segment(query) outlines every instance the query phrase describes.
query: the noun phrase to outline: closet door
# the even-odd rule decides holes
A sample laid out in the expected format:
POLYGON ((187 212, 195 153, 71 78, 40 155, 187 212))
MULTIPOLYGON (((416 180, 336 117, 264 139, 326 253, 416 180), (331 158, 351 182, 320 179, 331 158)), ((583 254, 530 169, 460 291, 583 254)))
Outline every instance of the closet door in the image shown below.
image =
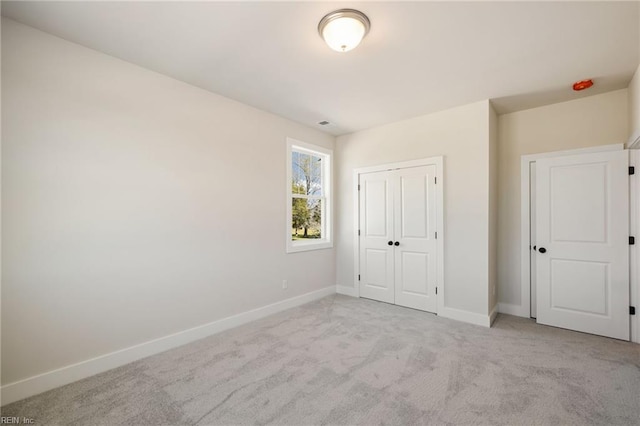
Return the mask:
POLYGON ((435 189, 436 165, 431 165, 397 170, 394 173, 394 212, 395 304, 431 312, 437 312, 436 291, 436 267, 437 263, 436 224, 436 193, 435 189))
POLYGON ((360 296, 394 304, 394 286, 393 205, 392 172, 384 171, 360 175, 360 207, 360 296))
POLYGON ((360 296, 386 302, 431 312, 437 312, 436 290, 437 270, 437 257, 436 230, 437 226, 436 189, 436 165, 423 166, 362 174, 359 181, 360 187, 359 213, 360 233, 360 296))

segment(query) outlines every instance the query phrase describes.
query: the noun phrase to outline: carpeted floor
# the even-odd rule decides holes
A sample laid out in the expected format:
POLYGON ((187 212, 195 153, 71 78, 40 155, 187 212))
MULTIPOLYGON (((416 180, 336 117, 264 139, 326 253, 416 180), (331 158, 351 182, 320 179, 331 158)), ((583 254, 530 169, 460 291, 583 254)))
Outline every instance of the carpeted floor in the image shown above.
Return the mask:
POLYGON ((369 425, 459 424, 640 425, 640 345, 538 325, 527 319, 500 315, 490 330, 383 303, 335 295, 45 393, 2 408, 2 416, 32 417, 37 425, 229 425, 241 424, 336 425, 369 425))

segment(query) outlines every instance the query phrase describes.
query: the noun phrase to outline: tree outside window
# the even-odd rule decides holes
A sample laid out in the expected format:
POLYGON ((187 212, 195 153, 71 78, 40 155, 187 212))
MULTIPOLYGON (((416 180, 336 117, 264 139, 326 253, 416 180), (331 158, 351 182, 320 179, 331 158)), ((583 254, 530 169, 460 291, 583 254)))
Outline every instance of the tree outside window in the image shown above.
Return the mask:
POLYGON ((292 188, 292 240, 305 239, 313 239, 322 238, 322 158, 314 155, 293 150, 292 153, 292 178, 291 182, 292 188))

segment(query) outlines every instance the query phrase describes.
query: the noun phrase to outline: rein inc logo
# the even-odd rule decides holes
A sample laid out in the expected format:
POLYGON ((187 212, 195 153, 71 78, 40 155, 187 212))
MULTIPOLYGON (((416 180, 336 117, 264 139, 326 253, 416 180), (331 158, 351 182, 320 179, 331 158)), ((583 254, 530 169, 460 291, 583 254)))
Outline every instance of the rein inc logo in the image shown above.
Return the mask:
POLYGON ((34 424, 34 420, 33 418, 21 417, 17 417, 1 416, 0 419, 0 424, 34 424))

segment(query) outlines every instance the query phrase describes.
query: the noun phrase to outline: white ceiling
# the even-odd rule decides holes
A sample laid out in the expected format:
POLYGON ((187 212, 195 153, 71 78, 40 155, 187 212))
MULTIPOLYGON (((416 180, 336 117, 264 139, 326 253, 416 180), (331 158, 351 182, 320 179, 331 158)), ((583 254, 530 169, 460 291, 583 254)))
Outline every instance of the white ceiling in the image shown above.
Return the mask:
POLYGON ((25 24, 256 107, 338 135, 485 99, 492 99, 499 112, 514 111, 626 87, 639 63, 639 8, 637 2, 338 2, 2 2, 2 14, 25 24), (331 51, 317 34, 317 23, 327 12, 344 7, 357 8, 370 16, 372 29, 361 45, 353 51, 343 54, 331 51), (596 84, 592 89, 578 94, 570 89, 571 82, 592 77, 596 84), (326 119, 332 124, 322 127, 316 123, 326 119))

